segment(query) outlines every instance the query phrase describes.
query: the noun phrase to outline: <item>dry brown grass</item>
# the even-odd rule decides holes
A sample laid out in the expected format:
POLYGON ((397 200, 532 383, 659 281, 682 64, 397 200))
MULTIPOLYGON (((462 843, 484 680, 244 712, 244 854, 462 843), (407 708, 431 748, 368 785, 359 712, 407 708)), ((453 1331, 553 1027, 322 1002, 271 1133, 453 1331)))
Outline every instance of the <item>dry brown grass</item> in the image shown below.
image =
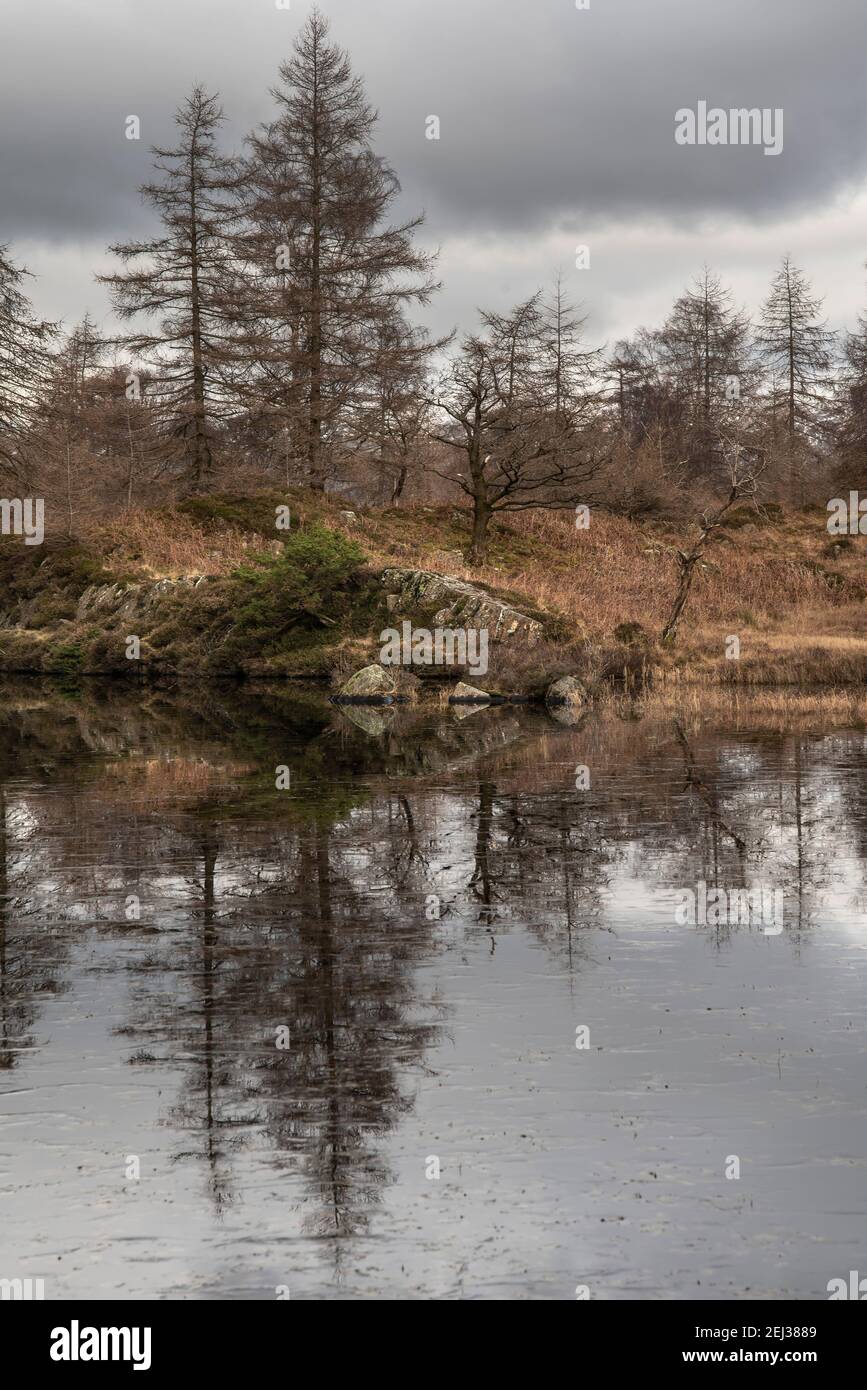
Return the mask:
MULTIPOLYGON (((565 514, 526 513, 515 526, 556 558, 554 565, 529 566, 510 577, 511 587, 524 589, 540 607, 560 611, 605 633, 625 621, 639 621, 652 632, 660 629, 669 613, 678 575, 672 547, 683 545, 688 529, 639 524, 594 511, 588 531, 576 531, 565 514)), ((827 579, 813 568, 827 536, 821 523, 812 527, 800 517, 781 529, 748 528, 723 535, 719 543, 711 546, 694 584, 686 626, 715 622, 753 626, 775 624, 811 607, 827 612, 841 601, 829 588, 827 579)))
MULTIPOLYGON (((677 581, 674 547, 685 544, 691 529, 658 523, 639 523, 594 510, 589 530, 577 531, 571 513, 526 512, 512 517, 506 526, 496 526, 489 562, 480 567, 455 560, 456 544, 441 540, 445 519, 461 515, 449 509, 418 508, 364 516, 362 528, 328 521, 361 541, 375 562, 410 564, 447 571, 457 577, 503 589, 548 612, 559 613, 574 624, 577 634, 610 635, 621 622, 639 622, 652 633, 660 631, 670 610, 677 581)), ((792 514, 782 524, 725 531, 698 571, 683 627, 684 633, 716 627, 719 641, 730 632, 778 630, 784 623, 789 632, 847 631, 862 603, 853 601, 852 585, 861 586, 864 578, 860 551, 828 557, 824 513, 792 514)), ((459 535, 464 526, 450 524, 451 535, 459 535)), ((855 628, 865 625, 859 615, 855 628)))
MULTIPOLYGON (((217 533, 206 530, 191 518, 173 509, 157 512, 135 507, 93 528, 88 539, 115 569, 129 568, 147 578, 175 578, 185 575, 225 575, 268 547, 261 537, 226 526, 217 533)), ((270 549, 279 550, 279 542, 273 542, 270 549)))
MULTIPOLYGON (((780 687, 757 690, 737 691, 720 687, 693 685, 687 688, 657 687, 646 695, 637 706, 642 716, 655 717, 671 716, 697 723, 719 721, 731 730, 778 731, 801 728, 863 728, 867 723, 867 692, 851 687, 835 687, 801 691, 780 687)), ((597 706, 601 715, 622 718, 626 706, 636 707, 612 692, 607 702, 597 706)))
MULTIPOLYGON (((619 624, 640 623, 652 640, 659 634, 670 610, 678 580, 674 549, 688 542, 695 528, 661 521, 636 522, 593 509, 588 530, 576 530, 572 513, 530 511, 493 524, 488 562, 471 567, 463 557, 469 540, 469 512, 447 505, 366 510, 355 521, 344 516, 342 502, 296 490, 291 497, 294 517, 303 525, 321 521, 360 543, 374 568, 395 565, 432 569, 486 585, 517 603, 563 618, 562 633, 601 649, 611 644, 619 624)), ((824 512, 818 508, 770 521, 761 518, 721 534, 698 571, 675 648, 659 656, 659 673, 666 681, 765 685, 778 682, 867 682, 867 632, 863 554, 860 537, 837 549, 831 546, 824 512), (733 633, 741 638, 742 658, 738 663, 725 660, 725 639, 733 633)), ((155 578, 194 574, 224 575, 265 548, 279 550, 279 544, 228 525, 205 529, 189 516, 172 508, 158 512, 136 509, 98 527, 92 538, 113 569, 155 578)))

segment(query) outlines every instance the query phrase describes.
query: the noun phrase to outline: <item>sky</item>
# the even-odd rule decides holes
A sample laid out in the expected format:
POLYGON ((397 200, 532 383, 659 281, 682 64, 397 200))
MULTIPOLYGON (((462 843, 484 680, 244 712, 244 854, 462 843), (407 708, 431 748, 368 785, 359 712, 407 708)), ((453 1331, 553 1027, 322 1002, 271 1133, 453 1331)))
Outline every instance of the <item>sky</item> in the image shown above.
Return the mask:
MULTIPOLYGON (((708 264, 732 286, 737 302, 756 313, 784 253, 808 272, 833 327, 852 327, 867 303, 867 89, 863 76, 867 15, 863 0, 452 0, 320 0, 336 42, 347 48, 380 116, 374 143, 402 180, 397 217, 426 213, 422 244, 439 250, 440 293, 420 317, 434 333, 472 329, 479 307, 503 310, 562 274, 571 299, 583 305, 589 346, 602 346, 662 320, 676 295, 708 264), (678 144, 677 111, 708 107, 782 110, 783 149, 772 156, 757 144, 678 144), (439 119, 439 140, 427 139, 432 115, 439 119)), ((149 176, 150 146, 171 140, 172 114, 196 81, 219 93, 226 112, 225 147, 240 150, 245 134, 274 113, 269 91, 311 6, 303 0, 127 0, 0 0, 0 238, 36 276, 29 289, 39 312, 70 327, 87 311, 111 327, 108 293, 92 277, 114 265, 108 244, 146 236, 157 224, 137 189, 149 176), (129 115, 140 117, 141 140, 125 138, 129 115)))

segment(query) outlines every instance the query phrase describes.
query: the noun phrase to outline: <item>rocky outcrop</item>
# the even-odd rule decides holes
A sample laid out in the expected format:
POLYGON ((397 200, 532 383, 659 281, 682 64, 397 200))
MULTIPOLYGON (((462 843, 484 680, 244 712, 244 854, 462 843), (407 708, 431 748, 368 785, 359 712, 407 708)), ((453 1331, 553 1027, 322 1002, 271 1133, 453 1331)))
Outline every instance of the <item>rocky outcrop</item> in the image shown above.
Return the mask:
POLYGON ((163 579, 150 584, 113 584, 88 587, 80 597, 76 614, 76 621, 81 622, 116 620, 128 622, 148 617, 165 599, 174 595, 193 592, 208 581, 204 576, 191 576, 174 579, 163 579))
POLYGON ((403 613, 408 616, 423 615, 434 626, 487 630, 490 641, 522 640, 528 645, 535 643, 543 633, 543 623, 463 580, 423 570, 386 569, 382 577, 388 607, 392 613, 403 613))

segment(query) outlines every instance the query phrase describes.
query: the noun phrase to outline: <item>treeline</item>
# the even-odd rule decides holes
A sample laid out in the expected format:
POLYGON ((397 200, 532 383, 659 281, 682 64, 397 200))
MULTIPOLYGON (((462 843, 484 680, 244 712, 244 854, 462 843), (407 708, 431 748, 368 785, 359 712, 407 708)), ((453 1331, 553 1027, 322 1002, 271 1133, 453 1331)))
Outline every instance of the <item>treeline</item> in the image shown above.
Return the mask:
POLYGON ((22 267, 0 246, 0 468, 3 491, 48 498, 50 524, 71 534, 91 514, 218 487, 302 484, 380 503, 464 493, 473 507, 473 555, 482 558, 492 517, 541 505, 565 509, 591 500, 628 513, 695 510, 713 496, 756 496, 800 505, 827 498, 829 486, 858 486, 867 471, 867 318, 840 341, 826 328, 820 301, 800 269, 785 258, 754 321, 709 268, 678 298, 664 324, 605 350, 587 345, 585 325, 559 282, 506 312, 483 311, 476 332, 435 342, 412 319, 436 291, 435 259, 415 244, 422 219, 391 221, 398 177, 372 147, 376 117, 344 51, 329 40, 327 20, 314 11, 279 74, 272 119, 250 134, 240 156, 221 149, 223 114, 218 97, 197 86, 177 113, 174 144, 154 151, 155 179, 141 191, 158 216, 158 230, 150 239, 114 245, 118 269, 98 278, 109 287, 123 335, 105 336, 88 317, 69 333, 34 316, 22 267))

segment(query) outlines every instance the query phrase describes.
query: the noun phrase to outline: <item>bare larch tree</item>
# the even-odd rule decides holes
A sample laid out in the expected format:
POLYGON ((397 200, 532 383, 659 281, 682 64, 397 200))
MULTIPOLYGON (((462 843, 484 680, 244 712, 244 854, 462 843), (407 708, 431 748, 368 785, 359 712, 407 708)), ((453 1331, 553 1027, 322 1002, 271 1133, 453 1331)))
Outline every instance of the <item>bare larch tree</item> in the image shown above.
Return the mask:
POLYGON ((279 427, 290 437, 310 486, 321 490, 361 394, 382 371, 384 353, 394 366, 402 354, 417 355, 417 345, 389 329, 407 303, 425 303, 437 287, 431 277, 433 258, 412 245, 421 217, 393 227, 385 221, 400 187, 395 173, 370 145, 377 119, 343 49, 328 41, 328 22, 314 9, 300 33, 292 56, 279 70, 280 86, 272 91, 278 115, 251 136, 245 170, 244 225, 238 240, 247 294, 243 318, 247 326, 248 385, 254 398, 265 395, 279 427))
POLYGON ((30 455, 33 442, 32 433, 41 395, 48 379, 50 363, 50 345, 57 326, 37 319, 23 287, 24 279, 30 273, 10 260, 8 245, 0 245, 0 475, 5 474, 19 486, 28 487, 31 469, 30 455))
POLYGON ((133 332, 123 340, 126 351, 153 372, 153 390, 171 445, 166 454, 169 465, 180 461, 183 481, 189 492, 208 488, 214 469, 215 425, 228 408, 225 375, 237 327, 232 310, 232 233, 235 211, 236 172, 233 162, 218 151, 217 138, 224 117, 217 97, 197 85, 175 116, 180 138, 174 149, 154 148, 155 166, 164 178, 141 189, 143 197, 158 210, 164 233, 144 241, 111 246, 128 269, 98 278, 111 289, 120 320, 161 316, 153 330, 133 332))
POLYGON ((834 335, 820 318, 823 300, 813 295, 807 277, 786 256, 773 281, 770 293, 762 309, 758 325, 757 344, 782 380, 786 431, 789 449, 791 482, 794 490, 798 446, 808 444, 814 431, 827 394, 828 376, 831 365, 834 335))

